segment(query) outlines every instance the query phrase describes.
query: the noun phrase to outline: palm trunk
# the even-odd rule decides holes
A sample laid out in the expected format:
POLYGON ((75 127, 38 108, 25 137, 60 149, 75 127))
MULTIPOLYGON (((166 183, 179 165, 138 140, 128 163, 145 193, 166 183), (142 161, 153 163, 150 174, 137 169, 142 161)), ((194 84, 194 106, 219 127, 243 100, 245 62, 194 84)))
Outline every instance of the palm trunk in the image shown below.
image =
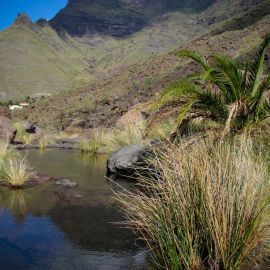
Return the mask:
POLYGON ((222 133, 222 137, 224 137, 230 133, 231 131, 231 124, 232 122, 235 118, 237 114, 239 107, 239 102, 235 102, 231 107, 229 115, 227 120, 226 123, 225 127, 222 133))

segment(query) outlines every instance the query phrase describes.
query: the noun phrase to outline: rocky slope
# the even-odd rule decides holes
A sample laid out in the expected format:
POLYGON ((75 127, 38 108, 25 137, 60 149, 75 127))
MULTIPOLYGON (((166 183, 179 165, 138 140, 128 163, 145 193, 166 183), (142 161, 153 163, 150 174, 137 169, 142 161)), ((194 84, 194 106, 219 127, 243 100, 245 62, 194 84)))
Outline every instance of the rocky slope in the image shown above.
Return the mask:
POLYGON ((28 96, 39 93, 48 93, 53 94, 57 91, 68 89, 80 81, 80 76, 88 77, 88 72, 82 54, 83 50, 79 43, 68 37, 64 40, 60 38, 54 30, 48 25, 41 26, 37 24, 32 23, 26 14, 20 14, 12 26, 0 33, 0 101, 12 99, 19 99, 24 96, 28 96))
MULTIPOLYGON (((79 38, 72 37, 65 31, 56 32, 52 27, 54 19, 50 23, 42 18, 34 24, 26 14, 20 14, 12 26, 0 33, 0 101, 19 100, 37 93, 52 94, 65 90, 77 88, 104 77, 108 70, 124 65, 128 65, 152 55, 166 52, 176 47, 187 39, 204 33, 203 24, 194 24, 196 15, 179 12, 168 13, 158 16, 157 14, 162 13, 159 5, 153 5, 160 9, 153 13, 157 16, 152 16, 151 24, 134 34, 124 38, 116 38, 107 34, 102 35, 96 31, 95 35, 89 33, 79 38)), ((60 12, 55 19, 65 13, 68 18, 64 19, 76 27, 77 23, 73 21, 73 15, 77 13, 69 10, 69 6, 75 6, 76 10, 81 8, 80 3, 88 4, 91 12, 84 15, 91 20, 94 9, 94 1, 82 2, 73 0, 69 2, 67 8, 60 12)), ((111 18, 114 13, 118 14, 114 19, 119 22, 125 17, 121 12, 121 6, 116 8, 119 12, 109 8, 113 3, 98 0, 97 5, 107 6, 105 18, 111 18)), ((126 0, 122 3, 126 8, 133 6, 142 9, 142 1, 132 2, 126 0)), ((132 31, 132 25, 124 25, 117 27, 123 31, 127 26, 132 31)), ((104 12, 99 11, 96 16, 103 20, 104 12)), ((166 11, 174 9, 174 5, 167 5, 166 11)), ((144 0, 144 4, 148 6, 151 0, 144 0)), ((93 22, 90 24, 98 30, 98 26, 93 22)), ((79 33, 80 26, 75 32, 79 33)), ((159 3, 162 8, 164 3, 159 3)), ((87 10, 84 5, 82 10, 87 10)), ((78 15, 81 19, 83 16, 78 15)))
POLYGON ((163 14, 173 11, 185 11, 193 12, 200 11, 208 7, 214 0, 185 0, 181 1, 175 0, 138 0, 134 1, 128 0, 69 0, 67 6, 56 15, 50 22, 53 28, 60 32, 65 31, 74 36, 82 36, 95 33, 117 37, 125 37, 141 30, 148 25, 150 25, 155 18, 163 14))
MULTIPOLYGON (((126 67, 121 67, 117 70, 112 70, 101 80, 89 87, 56 96, 38 103, 34 109, 24 111, 19 117, 26 117, 42 126, 52 127, 60 129, 64 129, 70 126, 79 126, 85 128, 90 128, 98 126, 104 126, 109 127, 114 125, 120 117, 137 104, 142 104, 154 98, 157 92, 163 89, 168 85, 195 70, 197 66, 184 59, 182 59, 176 56, 176 50, 160 56, 153 56, 148 59, 126 67)), ((249 16, 250 12, 256 14, 258 6, 252 9, 238 15, 222 24, 218 24, 211 32, 190 42, 186 42, 180 47, 192 50, 196 50, 204 54, 215 52, 228 54, 240 60, 244 58, 252 56, 252 51, 261 41, 264 35, 269 32, 270 26, 270 13, 261 17, 260 20, 240 28, 235 26, 234 21, 243 20, 249 16)))
MULTIPOLYGON (((4 31, 0 32, 0 101, 21 99, 27 96, 38 93, 58 93, 64 90, 98 88, 109 79, 106 95, 110 95, 115 86, 111 85, 111 81, 120 89, 127 92, 126 82, 119 78, 119 85, 110 78, 119 73, 125 80, 133 74, 126 71, 140 65, 140 61, 145 61, 149 68, 159 56, 177 48, 203 36, 210 32, 211 35, 245 28, 253 25, 269 14, 269 0, 215 0, 187 0, 183 1, 173 0, 105 0, 70 0, 66 8, 59 12, 54 19, 49 22, 43 19, 33 24, 26 14, 21 14, 13 25, 4 31), (135 23, 143 19, 143 23, 135 23)), ((146 84, 150 84, 157 79, 153 73, 153 78, 146 79, 146 84)), ((87 112, 91 106, 96 102, 90 99, 87 112)), ((86 106, 83 102, 75 108, 86 106)), ((133 85, 139 84, 138 80, 134 80, 133 85)), ((76 95, 76 90, 69 95, 76 95)), ((98 95, 102 96, 102 90, 98 95)), ((61 93, 60 97, 66 95, 61 93)))

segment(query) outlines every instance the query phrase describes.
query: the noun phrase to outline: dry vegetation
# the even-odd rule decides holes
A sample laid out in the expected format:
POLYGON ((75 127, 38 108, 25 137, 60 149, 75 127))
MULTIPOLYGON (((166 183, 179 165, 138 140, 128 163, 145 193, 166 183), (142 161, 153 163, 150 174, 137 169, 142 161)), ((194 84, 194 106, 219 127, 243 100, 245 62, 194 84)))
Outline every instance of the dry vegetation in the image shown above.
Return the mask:
POLYGON ((80 149, 84 152, 95 154, 114 151, 124 146, 132 144, 141 144, 144 140, 145 121, 141 120, 136 123, 128 124, 122 127, 111 129, 97 128, 90 131, 89 137, 86 138, 81 142, 79 144, 80 149))
POLYGON ((160 269, 241 269, 246 265, 262 264, 269 255, 270 226, 269 215, 270 184, 269 167, 266 157, 262 153, 261 149, 256 149, 250 139, 235 139, 231 141, 217 142, 210 138, 194 138, 182 141, 179 145, 165 144, 162 148, 156 149, 153 157, 148 161, 150 166, 149 173, 150 177, 141 177, 139 186, 135 191, 129 192, 125 191, 119 197, 129 221, 128 225, 139 233, 146 242, 156 266, 160 269))
POLYGON ((18 152, 11 148, 7 142, 0 141, 0 179, 6 181, 11 187, 16 188, 22 187, 30 178, 33 175, 33 171, 29 168, 29 166, 24 158, 20 156, 18 152))

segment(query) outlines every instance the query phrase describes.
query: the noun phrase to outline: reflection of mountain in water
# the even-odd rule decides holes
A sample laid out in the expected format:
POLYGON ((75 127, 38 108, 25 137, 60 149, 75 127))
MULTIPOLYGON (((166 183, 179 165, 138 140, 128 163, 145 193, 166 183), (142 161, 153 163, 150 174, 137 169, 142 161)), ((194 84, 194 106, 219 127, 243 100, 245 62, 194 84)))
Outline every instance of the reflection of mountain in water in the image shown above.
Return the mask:
POLYGON ((53 207, 48 214, 52 219, 62 230, 66 235, 70 239, 82 248, 90 251, 99 252, 126 250, 136 249, 135 243, 136 239, 135 235, 130 230, 121 228, 121 226, 115 223, 123 220, 123 216, 118 209, 107 205, 94 205, 92 206, 70 206, 65 208, 53 207))
POLYGON ((113 204, 111 188, 114 186, 104 178, 106 165, 106 158, 101 159, 85 158, 83 163, 79 152, 65 151, 46 151, 42 157, 37 151, 32 151, 27 155, 31 165, 39 171, 56 176, 64 176, 77 181, 78 185, 74 190, 55 185, 51 183, 24 190, 10 190, 6 188, 0 188, 0 262, 1 270, 48 270, 71 270, 75 269, 84 270, 109 270, 132 269, 140 270, 145 269, 146 255, 143 249, 135 245, 136 238, 132 232, 112 223, 122 221, 124 216, 113 204))

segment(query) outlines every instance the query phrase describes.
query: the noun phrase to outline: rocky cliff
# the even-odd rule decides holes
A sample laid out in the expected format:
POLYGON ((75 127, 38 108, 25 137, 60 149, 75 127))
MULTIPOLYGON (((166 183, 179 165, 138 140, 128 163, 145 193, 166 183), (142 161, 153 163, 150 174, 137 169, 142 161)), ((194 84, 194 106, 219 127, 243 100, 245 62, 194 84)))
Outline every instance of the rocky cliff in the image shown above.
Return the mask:
POLYGON ((200 11, 208 7, 214 0, 141 0, 69 0, 67 6, 56 15, 50 22, 53 28, 59 32, 64 31, 68 32, 71 36, 82 36, 86 34, 97 33, 117 37, 127 36, 141 30, 144 27, 148 25, 158 16, 171 11, 184 10, 188 12, 195 12, 200 11))

